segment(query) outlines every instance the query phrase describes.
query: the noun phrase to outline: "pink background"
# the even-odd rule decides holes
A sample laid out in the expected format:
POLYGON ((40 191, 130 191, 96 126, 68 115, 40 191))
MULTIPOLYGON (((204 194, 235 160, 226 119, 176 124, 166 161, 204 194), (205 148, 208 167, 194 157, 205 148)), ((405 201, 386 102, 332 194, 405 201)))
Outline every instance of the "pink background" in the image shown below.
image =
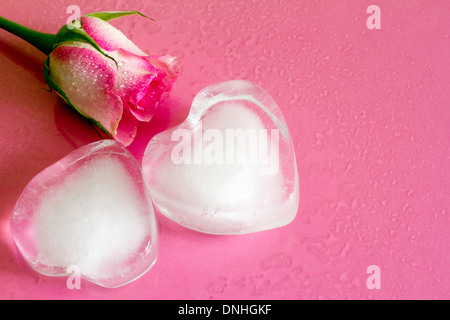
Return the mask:
MULTIPOLYGON (((243 236, 210 236, 183 229, 159 216, 161 246, 157 264, 139 280, 118 289, 104 289, 83 281, 81 290, 68 290, 65 285, 66 278, 46 278, 32 271, 14 248, 9 229, 9 219, 19 194, 34 175, 76 148, 98 139, 94 131, 51 93, 47 93, 41 70, 45 56, 23 41, 5 32, 0 31, 0 251, 0 298, 43 299, 257 299, 450 299, 449 213, 450 177, 450 58, 450 2, 446 0, 350 1, 269 1, 137 1, 87 1, 59 0, 30 1, 2 0, 0 15, 41 31, 54 33, 67 21, 66 6, 78 4, 82 14, 103 10, 138 10, 154 18, 156 23, 137 16, 114 21, 135 43, 150 54, 169 53, 180 58, 183 70, 172 94, 174 114, 182 121, 193 97, 201 88, 216 82, 234 79, 246 79, 261 85, 273 96, 283 111, 291 131, 297 157, 300 182, 300 207, 296 219, 287 227, 243 236), (381 7, 381 30, 368 30, 366 8, 372 4, 381 7), (381 271, 381 289, 368 290, 366 268, 377 264, 381 271)), ((151 125, 142 127, 134 144, 128 148, 140 161, 148 138, 163 127, 164 117, 159 115, 151 125)))

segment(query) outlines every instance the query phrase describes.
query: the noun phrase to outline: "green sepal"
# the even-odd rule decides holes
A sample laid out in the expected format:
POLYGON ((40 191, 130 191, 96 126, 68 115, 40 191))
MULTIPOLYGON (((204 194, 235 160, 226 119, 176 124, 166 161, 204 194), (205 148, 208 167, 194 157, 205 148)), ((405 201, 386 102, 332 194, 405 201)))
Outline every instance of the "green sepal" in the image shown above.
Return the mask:
POLYGON ((49 86, 50 87, 50 91, 54 90, 64 101, 81 115, 90 121, 95 125, 101 130, 108 135, 109 138, 113 138, 110 132, 102 126, 100 122, 86 115, 73 104, 72 104, 70 100, 60 87, 51 79, 49 72, 50 72, 49 65, 49 58, 48 56, 44 63, 43 72, 44 78, 46 82, 49 86))
POLYGON ((149 19, 154 20, 154 19, 147 16, 137 11, 103 11, 101 12, 97 12, 84 15, 84 16, 93 17, 99 18, 105 21, 109 21, 118 18, 125 16, 130 15, 136 14, 149 19))

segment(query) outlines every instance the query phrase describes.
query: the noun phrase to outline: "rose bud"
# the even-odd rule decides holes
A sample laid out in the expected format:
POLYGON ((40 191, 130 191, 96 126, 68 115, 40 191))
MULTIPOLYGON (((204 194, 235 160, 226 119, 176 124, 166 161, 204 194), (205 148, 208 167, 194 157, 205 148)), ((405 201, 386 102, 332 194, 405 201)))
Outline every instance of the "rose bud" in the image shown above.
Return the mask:
POLYGON ((85 15, 62 27, 56 35, 39 33, 0 17, 0 26, 26 40, 48 55, 44 65, 44 77, 50 88, 81 114, 90 120, 109 136, 127 146, 132 142, 136 134, 139 122, 146 122, 150 121, 164 93, 169 92, 179 72, 176 59, 168 55, 148 55, 140 49, 119 30, 107 22, 113 19, 132 14, 143 15, 135 11, 118 11, 116 12, 99 12, 85 15))

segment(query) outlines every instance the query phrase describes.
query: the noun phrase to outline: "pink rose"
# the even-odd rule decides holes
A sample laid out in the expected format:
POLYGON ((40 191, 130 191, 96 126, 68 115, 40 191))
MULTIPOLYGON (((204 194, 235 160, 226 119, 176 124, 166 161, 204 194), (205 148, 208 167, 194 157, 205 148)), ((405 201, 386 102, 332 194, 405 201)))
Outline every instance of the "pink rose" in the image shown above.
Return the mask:
POLYGON ((79 20, 73 22, 72 26, 62 28, 56 36, 56 47, 49 55, 45 65, 44 75, 51 88, 57 91, 61 97, 83 115, 90 119, 113 138, 126 146, 132 142, 136 134, 138 123, 142 121, 146 122, 150 121, 163 94, 169 91, 179 71, 176 59, 168 55, 149 56, 140 49, 121 32, 103 18, 92 14, 84 16, 79 20))

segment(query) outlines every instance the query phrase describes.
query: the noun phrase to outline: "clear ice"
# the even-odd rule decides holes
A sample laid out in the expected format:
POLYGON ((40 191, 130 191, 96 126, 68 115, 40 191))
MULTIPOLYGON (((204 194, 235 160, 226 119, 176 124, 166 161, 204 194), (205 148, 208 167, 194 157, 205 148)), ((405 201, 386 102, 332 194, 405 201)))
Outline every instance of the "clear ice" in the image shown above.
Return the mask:
POLYGON ((11 221, 11 228, 16 245, 23 256, 30 266, 40 273, 49 276, 65 276, 72 275, 73 270, 79 270, 82 278, 105 287, 118 287, 136 279, 149 270, 156 261, 158 250, 158 235, 153 206, 139 166, 134 157, 120 144, 112 140, 103 140, 85 146, 76 150, 35 176, 25 188, 16 205, 11 221))
POLYGON ((215 234, 241 234, 281 227, 291 222, 297 214, 299 199, 298 175, 294 151, 288 128, 281 111, 273 99, 265 90, 253 83, 241 80, 233 80, 208 86, 199 92, 194 99, 188 118, 178 126, 158 134, 150 141, 145 151, 142 164, 142 170, 155 206, 166 216, 181 225, 201 232, 215 234))

